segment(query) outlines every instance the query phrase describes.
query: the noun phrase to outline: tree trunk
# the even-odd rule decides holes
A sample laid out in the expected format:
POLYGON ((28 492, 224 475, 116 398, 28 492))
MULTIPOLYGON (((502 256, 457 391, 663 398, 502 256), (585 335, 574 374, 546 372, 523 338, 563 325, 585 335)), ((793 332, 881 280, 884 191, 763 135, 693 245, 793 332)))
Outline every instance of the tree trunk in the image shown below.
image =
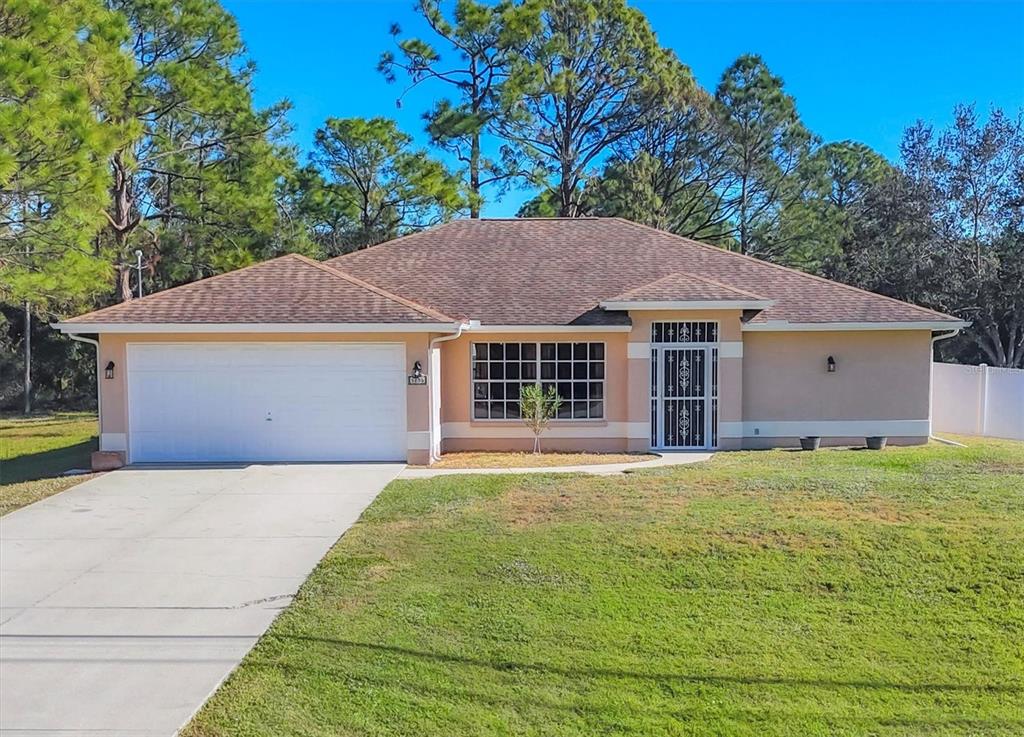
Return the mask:
POLYGON ((30 304, 27 300, 24 304, 24 414, 29 415, 32 410, 32 388, 31 365, 31 308, 30 304))
POLYGON ((134 299, 134 294, 131 285, 131 279, 130 277, 132 269, 131 265, 127 263, 122 263, 118 265, 119 273, 119 285, 118 292, 120 301, 128 301, 134 299))
POLYGON ((482 200, 480 193, 480 134, 474 134, 472 138, 469 168, 470 184, 470 218, 477 219, 480 217, 480 203, 482 200))
POLYGON ((132 176, 120 151, 112 156, 111 165, 113 181, 111 188, 111 210, 107 215, 116 248, 118 263, 118 296, 121 301, 127 301, 133 298, 130 280, 131 266, 124 260, 128 257, 127 246, 130 235, 140 221, 140 216, 133 214, 134 202, 132 191, 132 176))

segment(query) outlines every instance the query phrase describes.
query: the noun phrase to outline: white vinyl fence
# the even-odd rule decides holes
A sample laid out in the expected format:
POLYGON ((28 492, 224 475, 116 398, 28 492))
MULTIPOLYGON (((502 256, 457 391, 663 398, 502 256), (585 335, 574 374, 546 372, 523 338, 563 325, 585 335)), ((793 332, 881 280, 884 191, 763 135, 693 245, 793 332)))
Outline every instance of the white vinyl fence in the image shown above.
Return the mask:
POLYGON ((1024 440, 1024 370, 952 364, 934 363, 932 389, 932 433, 944 432, 997 437, 1024 440))

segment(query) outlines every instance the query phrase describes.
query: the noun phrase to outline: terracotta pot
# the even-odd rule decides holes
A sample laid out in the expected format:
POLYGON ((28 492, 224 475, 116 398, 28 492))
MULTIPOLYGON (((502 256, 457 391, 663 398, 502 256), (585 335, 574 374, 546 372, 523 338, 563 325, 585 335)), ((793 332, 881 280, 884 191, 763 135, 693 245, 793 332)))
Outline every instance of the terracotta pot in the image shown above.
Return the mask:
POLYGON ((887 441, 887 436, 873 436, 865 438, 868 449, 873 450, 881 450, 885 448, 887 441))
POLYGON ((801 449, 807 451, 817 450, 819 447, 821 438, 818 436, 809 436, 800 438, 801 449))

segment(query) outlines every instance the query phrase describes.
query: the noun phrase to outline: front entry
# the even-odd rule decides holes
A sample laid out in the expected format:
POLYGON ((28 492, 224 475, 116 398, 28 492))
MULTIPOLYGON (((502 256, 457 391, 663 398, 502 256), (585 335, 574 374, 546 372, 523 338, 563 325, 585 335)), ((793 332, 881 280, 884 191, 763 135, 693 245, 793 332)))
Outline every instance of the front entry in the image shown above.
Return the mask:
POLYGON ((717 445, 717 347, 667 347, 652 348, 651 444, 656 449, 708 449, 717 445))

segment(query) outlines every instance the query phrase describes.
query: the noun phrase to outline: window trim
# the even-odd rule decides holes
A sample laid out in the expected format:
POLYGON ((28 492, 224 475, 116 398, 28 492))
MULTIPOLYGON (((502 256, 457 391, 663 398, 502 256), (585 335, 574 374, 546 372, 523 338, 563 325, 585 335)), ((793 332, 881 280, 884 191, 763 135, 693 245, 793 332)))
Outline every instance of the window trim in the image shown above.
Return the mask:
MULTIPOLYGON (((531 343, 537 346, 537 384, 543 384, 540 375, 540 347, 541 343, 568 344, 584 343, 589 345, 596 344, 602 345, 604 358, 601 360, 605 367, 604 376, 600 381, 602 385, 602 417, 574 418, 552 418, 551 423, 560 425, 582 423, 597 425, 608 425, 607 404, 608 399, 607 388, 608 345, 604 340, 566 340, 562 339, 550 340, 491 340, 484 338, 477 340, 470 340, 469 345, 468 377, 469 385, 468 410, 469 423, 474 423, 523 425, 522 418, 475 418, 475 399, 474 385, 476 380, 473 374, 474 365, 473 352, 474 345, 496 343, 506 344, 511 343, 531 343)), ((553 383, 558 383, 557 378, 553 383)))

